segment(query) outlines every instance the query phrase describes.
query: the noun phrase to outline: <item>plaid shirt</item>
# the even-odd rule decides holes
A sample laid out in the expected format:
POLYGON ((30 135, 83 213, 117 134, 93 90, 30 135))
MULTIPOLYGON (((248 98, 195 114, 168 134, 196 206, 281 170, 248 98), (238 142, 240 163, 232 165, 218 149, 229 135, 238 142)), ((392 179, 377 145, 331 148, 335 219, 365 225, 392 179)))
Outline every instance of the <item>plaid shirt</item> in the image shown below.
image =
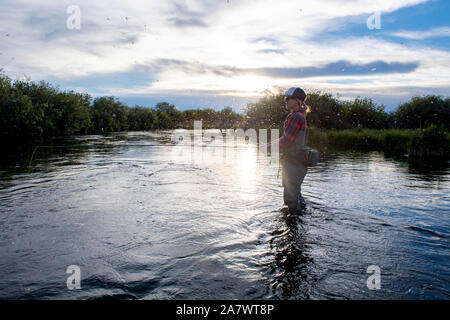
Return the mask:
POLYGON ((307 125, 306 124, 305 110, 297 110, 290 113, 287 117, 284 123, 284 133, 282 137, 278 139, 280 151, 281 150, 289 146, 295 139, 298 131, 302 130, 306 130, 307 125))

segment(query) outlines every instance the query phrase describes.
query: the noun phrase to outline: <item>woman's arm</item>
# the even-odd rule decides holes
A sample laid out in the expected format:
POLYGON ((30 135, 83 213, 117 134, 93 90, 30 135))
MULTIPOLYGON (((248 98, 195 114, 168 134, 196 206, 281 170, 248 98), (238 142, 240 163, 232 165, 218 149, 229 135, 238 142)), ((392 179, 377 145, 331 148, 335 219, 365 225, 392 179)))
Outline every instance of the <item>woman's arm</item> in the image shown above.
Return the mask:
POLYGON ((280 144, 279 145, 279 149, 281 150, 291 145, 292 142, 294 141, 299 130, 303 130, 306 129, 306 124, 304 116, 301 115, 297 113, 290 118, 284 131, 284 132, 283 136, 278 139, 271 142, 270 145, 274 145, 276 143, 280 144))

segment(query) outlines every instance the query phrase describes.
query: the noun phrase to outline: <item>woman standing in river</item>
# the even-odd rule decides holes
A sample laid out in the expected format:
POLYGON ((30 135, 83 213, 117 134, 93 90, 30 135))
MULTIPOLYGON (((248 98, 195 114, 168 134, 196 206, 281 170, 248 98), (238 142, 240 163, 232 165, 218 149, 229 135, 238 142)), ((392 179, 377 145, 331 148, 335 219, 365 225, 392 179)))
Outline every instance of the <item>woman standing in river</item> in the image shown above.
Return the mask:
MULTIPOLYGON (((307 173, 307 166, 300 161, 299 156, 302 150, 306 145, 306 130, 307 126, 305 113, 307 109, 307 105, 305 104, 306 94, 301 88, 293 87, 284 94, 285 98, 285 108, 290 111, 284 123, 284 133, 282 137, 275 142, 279 144, 280 155, 280 159, 282 167, 282 184, 284 189, 283 194, 284 203, 288 206, 289 213, 297 213, 306 207, 306 202, 301 193, 301 185, 307 173)), ((272 142, 271 145, 275 144, 272 142)))

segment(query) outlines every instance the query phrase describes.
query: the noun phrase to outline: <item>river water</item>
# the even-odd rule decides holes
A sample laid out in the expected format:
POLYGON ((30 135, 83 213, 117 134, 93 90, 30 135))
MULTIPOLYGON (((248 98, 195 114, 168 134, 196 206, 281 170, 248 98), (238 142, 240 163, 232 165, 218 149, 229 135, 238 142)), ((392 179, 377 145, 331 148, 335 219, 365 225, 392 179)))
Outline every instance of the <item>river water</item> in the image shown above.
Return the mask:
POLYGON ((45 146, 36 149, 32 157, 10 158, 0 168, 0 299, 83 299, 110 298, 153 299, 448 299, 450 295, 450 163, 415 163, 403 158, 388 158, 381 152, 324 152, 318 166, 310 167, 301 189, 308 205, 303 215, 289 216, 283 211, 281 176, 277 178, 278 166, 259 155, 256 146, 249 142, 219 148, 208 145, 201 149, 203 158, 214 157, 222 161, 192 161, 184 152, 190 148, 174 143, 168 131, 73 137, 54 140, 51 147, 45 146), (81 272, 81 289, 69 290, 67 286, 67 267, 77 265, 81 272), (370 290, 367 285, 368 266, 380 267, 380 289, 370 290))

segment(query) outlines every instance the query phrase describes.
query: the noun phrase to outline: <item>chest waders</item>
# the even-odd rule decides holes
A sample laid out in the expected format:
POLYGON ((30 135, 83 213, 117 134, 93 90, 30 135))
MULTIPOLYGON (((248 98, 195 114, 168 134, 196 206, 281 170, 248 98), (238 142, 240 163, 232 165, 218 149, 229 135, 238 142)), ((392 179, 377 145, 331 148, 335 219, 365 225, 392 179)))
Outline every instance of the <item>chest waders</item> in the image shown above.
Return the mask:
POLYGON ((297 134, 295 139, 291 145, 284 150, 280 162, 282 166, 282 176, 283 196, 284 204, 288 206, 290 212, 294 212, 300 210, 305 207, 305 201, 301 194, 301 185, 307 173, 307 166, 297 160, 299 158, 294 156, 306 146, 306 130, 300 130, 297 134))

